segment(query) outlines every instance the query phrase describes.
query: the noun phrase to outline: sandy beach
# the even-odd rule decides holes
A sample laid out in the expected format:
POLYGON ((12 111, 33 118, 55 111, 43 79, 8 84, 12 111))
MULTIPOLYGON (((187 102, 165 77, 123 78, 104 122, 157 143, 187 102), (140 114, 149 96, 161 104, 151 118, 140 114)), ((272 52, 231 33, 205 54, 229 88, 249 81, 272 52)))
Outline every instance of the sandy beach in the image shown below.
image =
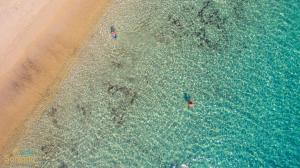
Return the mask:
POLYGON ((91 0, 87 1, 79 0, 28 0, 24 1, 18 0, 11 0, 9 1, 0 1, 0 18, 1 22, 0 27, 0 115, 0 153, 6 152, 13 144, 22 130, 22 125, 27 118, 33 115, 33 111, 37 104, 41 103, 41 99, 58 83, 61 76, 65 75, 67 68, 66 64, 73 59, 83 42, 87 40, 95 24, 99 19, 109 4, 110 0, 91 0))

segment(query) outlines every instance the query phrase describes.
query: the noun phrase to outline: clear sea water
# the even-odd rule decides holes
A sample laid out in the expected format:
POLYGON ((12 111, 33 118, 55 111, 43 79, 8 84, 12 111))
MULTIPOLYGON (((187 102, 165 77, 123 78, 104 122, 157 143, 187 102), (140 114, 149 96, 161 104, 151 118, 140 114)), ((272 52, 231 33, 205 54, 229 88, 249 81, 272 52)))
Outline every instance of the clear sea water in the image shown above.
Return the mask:
POLYGON ((62 83, 49 107, 44 107, 42 115, 27 126, 30 131, 19 143, 19 148, 32 148, 39 162, 32 167, 55 168, 168 168, 175 165, 187 164, 190 168, 211 167, 300 167, 300 70, 300 2, 296 0, 261 1, 251 0, 153 0, 149 1, 135 0, 116 1, 99 23, 95 32, 90 40, 80 53, 78 64, 73 67, 69 75, 62 83), (184 94, 190 95, 195 103, 194 109, 188 109, 184 94), (112 40, 110 34, 112 24, 118 31, 118 40, 112 40))

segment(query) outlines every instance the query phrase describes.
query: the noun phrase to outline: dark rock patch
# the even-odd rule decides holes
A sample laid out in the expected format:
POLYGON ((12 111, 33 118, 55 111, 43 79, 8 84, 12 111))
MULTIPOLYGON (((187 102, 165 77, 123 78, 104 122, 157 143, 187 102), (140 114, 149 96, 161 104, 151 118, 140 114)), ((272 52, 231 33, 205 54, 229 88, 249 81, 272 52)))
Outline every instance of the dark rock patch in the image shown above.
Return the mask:
POLYGON ((57 125, 58 123, 57 119, 53 119, 52 122, 54 125, 57 125))
POLYGON ((182 22, 177 18, 176 18, 172 15, 168 15, 168 19, 169 23, 170 23, 174 26, 178 27, 180 29, 184 28, 183 27, 182 22))
POLYGON ((168 14, 164 18, 167 24, 163 24, 152 33, 153 36, 158 43, 168 44, 173 41, 178 42, 178 44, 185 44, 179 42, 184 42, 188 39, 195 41, 196 47, 207 50, 220 52, 229 44, 228 39, 227 21, 228 15, 222 12, 221 6, 212 0, 207 0, 200 4, 200 8, 196 3, 187 3, 182 5, 181 9, 174 7, 174 9, 171 7, 172 10, 168 10, 168 14))
POLYGON ((113 67, 115 67, 119 69, 123 67, 123 64, 119 62, 115 61, 112 61, 111 63, 113 67))
POLYGON ((137 94, 134 90, 130 88, 125 86, 115 85, 108 83, 108 87, 107 92, 109 94, 111 98, 109 103, 109 107, 108 107, 112 115, 112 119, 117 126, 120 126, 124 124, 127 112, 129 107, 132 106, 137 98, 137 94))
POLYGON ((74 146, 72 149, 71 147, 71 152, 76 154, 77 156, 78 154, 78 152, 74 146))
POLYGON ((206 32, 206 29, 205 28, 201 28, 197 31, 192 33, 191 35, 197 38, 194 38, 197 40, 197 44, 202 47, 204 46, 211 47, 212 47, 212 45, 211 41, 208 36, 206 32))
POLYGON ((53 151, 55 147, 53 144, 49 144, 41 146, 41 151, 46 155, 47 155, 53 151))
POLYGON ((203 5, 198 12, 198 17, 201 17, 201 19, 204 15, 205 10, 212 4, 212 0, 206 0, 208 1, 204 1, 203 4, 203 5))
POLYGON ((66 163, 62 161, 59 165, 58 168, 68 168, 67 164, 66 163))
POLYGON ((225 19, 220 13, 219 9, 217 9, 212 1, 213 0, 208 0, 204 2, 203 5, 198 12, 197 16, 201 19, 199 20, 206 25, 212 25, 219 29, 223 28, 223 27, 225 23, 225 19))
POLYGON ((80 104, 77 104, 76 106, 77 112, 78 110, 81 114, 82 112, 82 115, 86 116, 91 115, 91 111, 87 109, 84 105, 80 104))
POLYGON ((49 110, 48 114, 50 117, 54 117, 56 114, 58 110, 58 108, 57 107, 53 107, 49 110))

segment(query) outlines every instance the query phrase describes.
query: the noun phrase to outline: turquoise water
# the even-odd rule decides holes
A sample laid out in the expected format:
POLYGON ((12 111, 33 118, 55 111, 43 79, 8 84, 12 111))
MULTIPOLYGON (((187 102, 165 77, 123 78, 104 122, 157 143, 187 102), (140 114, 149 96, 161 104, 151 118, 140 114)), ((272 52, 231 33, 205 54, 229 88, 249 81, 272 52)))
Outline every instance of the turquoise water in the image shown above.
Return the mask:
POLYGON ((225 0, 205 1, 151 0, 151 2, 139 0, 127 0, 122 2, 116 1, 100 22, 92 38, 81 52, 78 65, 74 66, 67 79, 63 83, 49 107, 45 107, 42 116, 28 126, 30 133, 19 142, 20 148, 34 148, 39 161, 34 167, 65 168, 92 168, 99 167, 107 168, 156 167, 169 168, 173 164, 187 164, 190 168, 207 167, 300 167, 300 108, 299 91, 300 75, 299 71, 300 57, 300 3, 294 0, 286 1, 229 1, 225 0), (189 94, 195 103, 195 107, 189 110, 184 97, 185 93, 189 94), (111 24, 116 27, 119 37, 116 41, 112 40, 109 33, 111 24))

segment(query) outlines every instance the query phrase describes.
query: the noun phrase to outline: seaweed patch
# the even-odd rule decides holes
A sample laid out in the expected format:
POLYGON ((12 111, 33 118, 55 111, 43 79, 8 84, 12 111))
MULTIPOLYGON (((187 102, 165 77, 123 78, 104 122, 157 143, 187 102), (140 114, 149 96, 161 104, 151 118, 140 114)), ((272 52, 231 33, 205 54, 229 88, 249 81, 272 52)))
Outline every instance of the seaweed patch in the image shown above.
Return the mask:
POLYGON ((81 114, 82 112, 82 115, 86 116, 91 115, 91 111, 89 110, 84 106, 80 104, 77 104, 76 106, 77 112, 78 110, 81 114))
POLYGON ((49 110, 47 114, 51 117, 54 117, 56 114, 58 110, 58 107, 51 107, 51 109, 49 110))
POLYGON ((67 164, 63 161, 61 161, 58 167, 59 168, 68 168, 67 164))
POLYGON ((205 28, 201 28, 197 31, 192 33, 193 34, 191 35, 196 37, 197 44, 200 46, 206 46, 210 48, 212 47, 212 45, 211 41, 207 35, 206 30, 205 28))
POLYGON ((207 25, 213 25, 217 27, 219 29, 223 28, 222 27, 225 23, 225 18, 221 16, 220 12, 214 5, 211 0, 210 0, 203 2, 203 7, 199 9, 197 16, 200 18, 201 22, 207 25))
POLYGON ((49 116, 49 119, 53 125, 54 126, 57 128, 60 128, 58 119, 57 114, 58 116, 59 109, 60 111, 62 107, 59 105, 53 105, 46 113, 47 116, 49 116))
POLYGON ((179 19, 174 17, 173 15, 169 14, 168 17, 168 21, 174 26, 179 27, 177 28, 182 29, 183 27, 182 23, 179 19))
POLYGON ((79 155, 79 153, 76 147, 72 147, 70 150, 71 152, 77 156, 79 155))
MULTIPOLYGON (((194 43, 196 47, 208 49, 219 52, 223 50, 229 43, 228 37, 229 31, 227 30, 230 23, 227 18, 230 17, 229 12, 223 12, 222 5, 228 5, 226 4, 220 4, 212 0, 206 0, 199 5, 198 2, 190 3, 183 3, 179 5, 174 6, 170 6, 168 10, 164 12, 163 16, 159 16, 164 18, 165 22, 160 25, 159 28, 152 30, 152 34, 156 41, 156 42, 161 43, 168 44, 173 41, 178 42, 183 42, 189 39, 194 43)), ((184 43, 177 43, 180 44, 186 44, 184 43)))
POLYGON ((46 145, 42 145, 41 147, 41 151, 46 155, 47 155, 54 151, 55 146, 52 144, 48 144, 46 145))
POLYGON ((111 63, 113 67, 119 68, 118 69, 123 67, 123 64, 120 62, 116 61, 112 61, 111 63))
POLYGON ((115 125, 120 126, 124 124, 126 115, 126 112, 130 106, 132 106, 137 98, 137 93, 132 89, 128 87, 124 86, 114 85, 110 83, 108 83, 108 87, 107 92, 110 96, 109 107, 108 107, 112 115, 112 120, 117 124, 115 125))
POLYGON ((58 123, 57 119, 52 119, 52 123, 56 126, 59 126, 57 125, 58 123))

